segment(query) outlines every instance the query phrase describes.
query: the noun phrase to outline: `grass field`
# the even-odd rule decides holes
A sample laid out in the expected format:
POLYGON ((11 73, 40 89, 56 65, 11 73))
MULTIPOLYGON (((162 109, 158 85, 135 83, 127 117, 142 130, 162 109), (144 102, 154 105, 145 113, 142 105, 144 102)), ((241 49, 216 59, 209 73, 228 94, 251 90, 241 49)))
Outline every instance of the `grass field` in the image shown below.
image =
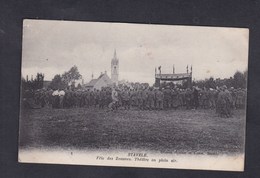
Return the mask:
POLYGON ((245 111, 239 110, 234 111, 234 116, 231 118, 223 118, 217 117, 214 110, 178 110, 158 111, 120 110, 116 112, 109 112, 102 110, 92 108, 92 109, 77 108, 71 109, 60 109, 42 108, 44 109, 23 110, 21 114, 20 125, 20 144, 21 148, 58 147, 84 149, 143 149, 168 153, 174 153, 216 154, 233 153, 240 153, 243 151, 245 122, 245 111))

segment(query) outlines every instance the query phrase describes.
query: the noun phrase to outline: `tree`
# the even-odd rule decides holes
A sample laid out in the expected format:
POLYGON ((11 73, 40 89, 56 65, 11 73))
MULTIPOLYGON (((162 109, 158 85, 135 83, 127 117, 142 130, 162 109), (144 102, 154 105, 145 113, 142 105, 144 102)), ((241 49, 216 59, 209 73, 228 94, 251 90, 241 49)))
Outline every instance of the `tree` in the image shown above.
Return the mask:
POLYGON ((144 88, 148 88, 149 86, 149 84, 147 83, 143 83, 141 84, 144 88))
POLYGON ((77 66, 73 66, 68 72, 66 72, 62 75, 62 79, 67 85, 71 85, 73 83, 77 80, 81 79, 82 76, 79 72, 77 66))
POLYGON ((43 88, 44 76, 45 75, 41 73, 37 73, 36 77, 33 82, 34 83, 34 87, 35 89, 39 89, 43 88))
POLYGON ((246 88, 246 77, 247 73, 243 73, 238 71, 234 74, 233 81, 233 86, 236 88, 246 88))
POLYGON ((55 90, 60 89, 65 89, 68 85, 63 81, 61 76, 58 74, 56 75, 55 75, 51 82, 49 86, 50 88, 55 90))
POLYGON ((214 79, 215 78, 211 77, 209 79, 205 81, 205 87, 208 88, 216 88, 216 84, 214 79))
POLYGON ((44 76, 45 75, 41 73, 37 73, 36 78, 33 79, 33 78, 30 80, 28 80, 28 75, 26 81, 23 77, 22 80, 22 89, 27 90, 35 90, 43 88, 44 76))

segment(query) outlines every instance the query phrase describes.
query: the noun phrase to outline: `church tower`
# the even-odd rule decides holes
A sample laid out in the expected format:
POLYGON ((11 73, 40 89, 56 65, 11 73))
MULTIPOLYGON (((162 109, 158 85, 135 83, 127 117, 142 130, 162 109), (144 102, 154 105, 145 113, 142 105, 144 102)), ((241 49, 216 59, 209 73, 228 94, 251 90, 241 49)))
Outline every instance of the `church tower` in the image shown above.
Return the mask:
POLYGON ((116 54, 116 49, 114 52, 114 56, 111 61, 111 79, 113 83, 118 84, 119 72, 119 61, 116 54))

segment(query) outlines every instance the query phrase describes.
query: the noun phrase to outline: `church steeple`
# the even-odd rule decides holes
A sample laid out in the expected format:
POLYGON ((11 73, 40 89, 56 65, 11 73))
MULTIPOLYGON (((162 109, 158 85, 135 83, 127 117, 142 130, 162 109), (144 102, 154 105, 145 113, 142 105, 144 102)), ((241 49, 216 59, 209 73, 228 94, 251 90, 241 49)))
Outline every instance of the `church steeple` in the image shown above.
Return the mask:
POLYGON ((119 70, 119 61, 117 57, 116 50, 115 48, 114 52, 114 56, 111 61, 111 79, 113 83, 118 84, 119 70))

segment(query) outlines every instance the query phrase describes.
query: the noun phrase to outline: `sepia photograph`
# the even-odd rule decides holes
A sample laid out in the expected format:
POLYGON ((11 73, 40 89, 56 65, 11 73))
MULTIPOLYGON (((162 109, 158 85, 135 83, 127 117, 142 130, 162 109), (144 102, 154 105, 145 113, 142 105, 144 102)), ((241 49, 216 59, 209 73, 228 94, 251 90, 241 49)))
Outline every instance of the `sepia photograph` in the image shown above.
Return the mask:
POLYGON ((218 170, 227 171, 244 171, 246 120, 249 30, 245 28, 193 26, 120 23, 24 19, 23 24, 21 71, 19 135, 19 144, 18 161, 24 163, 36 163, 136 167, 179 169, 218 170))

